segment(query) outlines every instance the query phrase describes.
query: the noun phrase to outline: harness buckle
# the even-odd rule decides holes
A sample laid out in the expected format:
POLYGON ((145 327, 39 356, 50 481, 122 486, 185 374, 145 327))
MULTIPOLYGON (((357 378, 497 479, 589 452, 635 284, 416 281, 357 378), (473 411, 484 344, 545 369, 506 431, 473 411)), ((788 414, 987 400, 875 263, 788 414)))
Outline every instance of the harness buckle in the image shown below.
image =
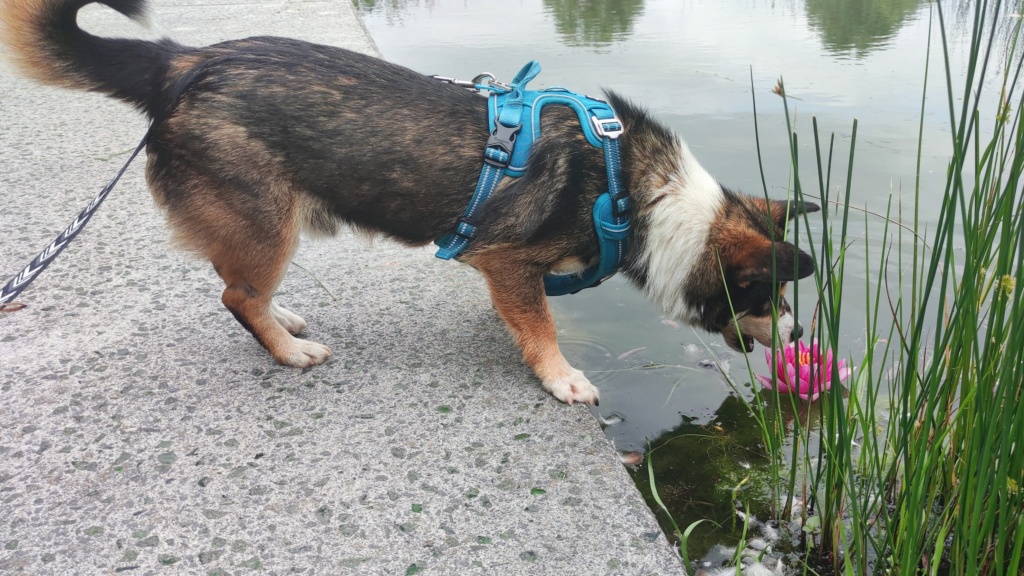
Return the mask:
POLYGON ((606 137, 610 139, 616 139, 625 131, 622 123, 616 115, 610 118, 600 119, 592 115, 591 119, 594 130, 600 137, 606 137))
POLYGON ((506 126, 501 123, 496 121, 494 130, 490 135, 487 141, 484 159, 485 163, 500 168, 506 168, 509 164, 511 160, 517 134, 522 128, 521 123, 514 126, 506 126), (489 153, 496 148, 505 154, 497 155, 489 153))

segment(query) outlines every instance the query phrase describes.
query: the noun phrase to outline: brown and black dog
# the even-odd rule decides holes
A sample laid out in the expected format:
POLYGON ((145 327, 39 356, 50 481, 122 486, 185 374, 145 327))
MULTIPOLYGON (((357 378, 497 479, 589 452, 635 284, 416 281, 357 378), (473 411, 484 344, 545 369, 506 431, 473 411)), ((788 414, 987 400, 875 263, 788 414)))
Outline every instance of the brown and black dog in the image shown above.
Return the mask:
MULTIPOLYGON (((426 244, 451 230, 472 196, 488 135, 486 100, 462 88, 438 82, 414 71, 351 51, 284 38, 256 37, 194 49, 165 38, 159 41, 101 38, 82 31, 75 22, 79 9, 95 0, 2 0, 3 38, 20 70, 43 83, 104 93, 136 106, 152 120, 146 173, 153 197, 165 211, 179 243, 209 260, 226 284, 221 301, 279 363, 300 368, 324 362, 332 353, 326 346, 293 336, 307 329, 305 320, 272 301, 302 232, 330 236, 346 224, 414 246, 426 244)), ((633 226, 622 272, 673 318, 722 335, 731 347, 748 352, 755 340, 771 346, 774 316, 784 343, 800 331, 783 297, 785 281, 806 277, 814 270, 813 259, 782 239, 786 218, 819 208, 746 197, 725 189, 699 165, 684 142, 627 100, 609 92, 608 100, 622 120, 622 178, 633 202, 633 226)), ((574 111, 554 105, 545 109, 541 136, 534 146, 525 177, 504 180, 484 206, 476 238, 459 259, 479 270, 488 282, 494 305, 545 388, 561 401, 597 403, 599 391, 560 353, 541 278, 547 273, 583 270, 600 256, 591 213, 596 197, 607 189, 603 153, 585 140, 574 111)), ((128 17, 142 17, 145 0, 99 0, 128 17)))

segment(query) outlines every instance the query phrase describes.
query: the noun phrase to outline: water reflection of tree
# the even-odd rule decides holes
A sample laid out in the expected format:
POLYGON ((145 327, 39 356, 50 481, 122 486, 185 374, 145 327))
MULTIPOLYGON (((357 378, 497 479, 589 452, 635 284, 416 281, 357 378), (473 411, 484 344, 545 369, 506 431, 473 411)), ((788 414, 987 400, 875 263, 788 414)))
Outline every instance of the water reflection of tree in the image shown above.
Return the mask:
POLYGON ((820 33, 826 49, 832 52, 851 55, 856 58, 862 58, 873 49, 882 45, 895 35, 908 18, 923 4, 923 0, 806 0, 806 8, 809 24, 820 33))
POLYGON ((353 4, 358 11, 371 12, 378 9, 390 9, 392 10, 404 8, 407 3, 406 0, 352 0, 353 4))
MULTIPOLYGON (((1005 59, 1009 47, 1021 41, 1020 15, 1024 7, 1024 0, 1008 0, 1001 3, 1001 10, 996 11, 994 7, 989 7, 985 29, 992 33, 993 47, 1000 68, 1006 64, 1005 59)), ((964 38, 969 39, 973 31, 976 6, 974 0, 951 0, 942 4, 944 18, 948 35, 953 39, 964 38)), ((971 43, 965 42, 954 42, 954 46, 959 46, 965 50, 969 49, 971 43)), ((981 44, 987 44, 984 39, 981 44)), ((934 15, 937 21, 938 15, 934 15)))
MULTIPOLYGON (((692 533, 687 546, 694 558, 701 556, 714 545, 724 543, 732 544, 742 537, 743 525, 736 522, 736 494, 731 489, 739 486, 747 511, 762 519, 769 518, 771 509, 770 496, 771 470, 760 427, 744 402, 730 394, 719 407, 710 422, 702 425, 688 421, 650 441, 658 494, 682 529, 700 519, 712 520, 692 533)), ((817 429, 821 419, 821 404, 807 402, 790 396, 767 393, 762 396, 768 426, 785 427, 787 437, 792 438, 796 418, 805 426, 817 429)), ((640 469, 634 475, 634 480, 653 509, 659 509, 651 496, 647 469, 640 469)), ((658 518, 667 534, 671 534, 672 528, 667 518, 659 513, 658 518)), ((816 444, 811 447, 811 453, 816 453, 816 444)), ((787 452, 783 460, 790 460, 787 452)))
MULTIPOLYGON (((734 496, 731 487, 742 486, 743 499, 751 505, 750 511, 762 518, 766 518, 769 505, 766 474, 768 458, 764 451, 759 427, 743 403, 731 394, 721 405, 710 423, 702 425, 686 422, 650 441, 658 493, 682 529, 698 519, 712 520, 689 536, 688 548, 693 557, 700 557, 715 544, 726 542, 734 543, 741 535, 743 527, 736 524, 734 496)), ((656 504, 652 501, 647 469, 634 473, 634 480, 653 509, 657 510, 656 504)), ((658 518, 668 535, 672 529, 665 517, 659 513, 658 518)))
POLYGON ((357 11, 367 14, 376 13, 383 14, 385 20, 388 24, 392 24, 403 21, 403 15, 411 8, 422 6, 431 9, 435 6, 435 0, 351 0, 357 11))
POLYGON ((544 0, 545 11, 551 14, 555 21, 556 30, 566 44, 576 46, 603 46, 622 39, 631 34, 634 20, 643 12, 643 0, 544 0))

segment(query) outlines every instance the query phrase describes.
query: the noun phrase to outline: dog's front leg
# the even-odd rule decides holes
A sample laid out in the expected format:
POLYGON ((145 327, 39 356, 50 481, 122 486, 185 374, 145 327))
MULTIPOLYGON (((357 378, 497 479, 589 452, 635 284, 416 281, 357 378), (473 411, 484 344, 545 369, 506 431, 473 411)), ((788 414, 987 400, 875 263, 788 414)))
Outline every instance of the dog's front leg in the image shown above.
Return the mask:
POLYGON ((568 403, 581 402, 594 405, 599 404, 599 391, 580 370, 573 368, 563 356, 558 346, 555 325, 549 309, 543 285, 543 274, 533 266, 517 261, 506 253, 474 257, 472 262, 483 274, 488 284, 494 306, 508 327, 528 363, 542 382, 544 388, 561 401, 568 403))

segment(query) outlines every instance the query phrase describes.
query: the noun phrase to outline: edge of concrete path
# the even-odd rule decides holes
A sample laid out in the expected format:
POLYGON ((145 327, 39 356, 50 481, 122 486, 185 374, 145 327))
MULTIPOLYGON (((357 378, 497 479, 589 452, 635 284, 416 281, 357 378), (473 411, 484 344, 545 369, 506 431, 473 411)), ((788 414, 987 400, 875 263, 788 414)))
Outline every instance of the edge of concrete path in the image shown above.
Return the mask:
POLYGON ((352 11, 353 17, 358 22, 369 45, 369 47, 366 53, 370 54, 383 59, 383 55, 369 31, 369 30, 362 18, 360 18, 353 4, 349 4, 352 11))

